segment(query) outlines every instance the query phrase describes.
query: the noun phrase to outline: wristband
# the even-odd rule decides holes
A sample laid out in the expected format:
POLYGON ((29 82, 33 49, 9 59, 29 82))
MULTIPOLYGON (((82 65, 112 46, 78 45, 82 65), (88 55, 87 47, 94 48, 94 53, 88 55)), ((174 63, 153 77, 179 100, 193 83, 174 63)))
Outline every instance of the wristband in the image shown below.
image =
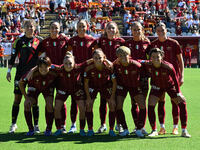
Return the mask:
POLYGON ((177 96, 181 96, 181 93, 177 93, 177 96))
POLYGON ((9 67, 7 73, 10 73, 11 71, 11 69, 9 67))

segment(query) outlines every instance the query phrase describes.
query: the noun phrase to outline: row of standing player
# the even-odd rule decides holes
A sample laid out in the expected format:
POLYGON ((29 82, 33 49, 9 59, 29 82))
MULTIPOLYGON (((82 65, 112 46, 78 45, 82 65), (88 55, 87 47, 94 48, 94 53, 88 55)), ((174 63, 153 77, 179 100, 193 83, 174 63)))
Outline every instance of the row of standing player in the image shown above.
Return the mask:
MULTIPOLYGON (((31 49, 31 53, 36 52, 30 56, 35 55, 37 53, 42 52, 51 59, 52 63, 60 65, 65 55, 67 49, 68 51, 72 51, 75 58, 75 62, 79 63, 84 61, 91 57, 92 47, 96 48, 98 47, 102 48, 103 51, 108 59, 111 61, 116 60, 115 49, 121 45, 125 45, 131 49, 131 55, 133 59, 146 59, 146 52, 149 46, 152 47, 158 47, 165 51, 165 57, 164 59, 173 64, 177 74, 181 86, 183 82, 183 64, 181 50, 179 45, 177 41, 171 39, 166 36, 166 28, 164 24, 160 24, 157 28, 158 39, 150 44, 150 42, 144 35, 142 26, 137 22, 132 25, 133 38, 125 42, 121 37, 120 39, 118 28, 115 22, 109 22, 105 29, 105 33, 100 39, 96 40, 86 34, 87 22, 83 20, 78 22, 77 29, 78 35, 74 37, 69 40, 61 34, 59 34, 60 28, 59 24, 56 22, 52 23, 50 29, 50 37, 44 40, 39 44, 37 49, 34 39, 37 38, 32 35, 31 39, 28 34, 28 33, 34 30, 34 26, 28 28, 27 29, 25 25, 25 36, 29 40, 28 43, 32 42, 32 46, 27 44, 27 47, 31 49)), ((19 111, 19 104, 21 100, 21 93, 17 93, 18 87, 15 87, 15 100, 13 105, 12 114, 12 123, 10 132, 14 132, 16 128, 16 121, 17 115, 19 111)), ((165 134, 164 118, 165 114, 164 103, 164 95, 159 102, 158 113, 159 111, 159 119, 161 126, 160 134, 165 134)), ((106 130, 105 122, 106 110, 106 102, 101 98, 100 110, 101 126, 98 132, 102 132, 106 130)), ((173 134, 178 134, 178 116, 179 110, 177 105, 172 101, 173 107, 173 115, 174 123, 173 134)), ((72 125, 70 131, 72 132, 76 131, 76 125, 75 125, 77 110, 77 106, 72 99, 71 111, 71 115, 72 125)), ((135 122, 137 123, 138 109, 136 104, 132 104, 131 112, 135 122)), ((35 117, 34 122, 37 131, 38 115, 38 107, 36 104, 33 108, 33 113, 35 117)), ((13 54, 11 60, 15 59, 16 55, 18 55, 17 46, 20 47, 22 46, 15 41, 13 54)), ((10 61, 7 78, 10 82, 10 71, 14 62, 10 61)), ((27 57, 28 63, 25 62, 21 64, 28 64, 33 57, 27 57)), ((26 70, 27 72, 32 66, 28 68, 20 66, 26 70)), ((20 71, 16 72, 16 77, 23 75, 18 75, 20 71)), ((63 119, 62 124, 64 128, 65 119, 63 119)), ((15 78, 16 81, 19 81, 19 78, 15 78)), ((63 117, 66 114, 63 110, 63 117)))
MULTIPOLYGON (((187 115, 185 99, 181 94, 175 71, 172 65, 162 60, 165 53, 158 48, 153 48, 150 52, 151 61, 140 61, 140 63, 130 58, 130 49, 124 46, 120 46, 116 51, 117 58, 113 64, 107 60, 102 50, 98 48, 93 53, 93 58, 79 65, 75 64, 74 56, 70 53, 67 54, 64 59, 63 64, 60 68, 54 69, 49 69, 51 65, 49 57, 43 57, 39 58, 38 69, 30 72, 25 77, 20 80, 19 85, 22 93, 25 97, 25 116, 29 131, 26 135, 34 135, 34 129, 32 124, 31 105, 37 103, 38 94, 42 93, 46 101, 46 108, 53 112, 53 88, 56 87, 57 93, 56 91, 54 114, 57 130, 54 135, 58 136, 62 134, 61 123, 61 109, 68 96, 71 95, 77 103, 80 111, 80 136, 86 136, 84 129, 85 127, 85 118, 87 118, 88 130, 87 136, 90 136, 94 135, 93 126, 93 104, 97 94, 99 92, 102 97, 105 98, 109 106, 109 123, 110 125, 109 136, 117 136, 113 130, 115 119, 115 111, 116 113, 116 117, 120 124, 122 124, 124 131, 118 135, 125 136, 129 133, 122 107, 128 91, 130 93, 133 103, 137 103, 140 109, 135 134, 139 137, 144 137, 143 128, 145 123, 146 113, 146 108, 144 92, 142 88, 143 84, 140 79, 145 77, 147 74, 151 79, 151 84, 152 86, 149 98, 148 110, 149 120, 153 130, 149 136, 155 136, 156 131, 155 128, 155 115, 154 108, 156 103, 165 91, 169 94, 173 101, 180 106, 181 112, 181 122, 183 131, 181 136, 190 137, 186 129, 187 121, 187 115), (80 76, 82 73, 84 69, 84 83, 81 84, 80 76), (28 93, 25 92, 25 83, 28 83, 28 93)), ((47 127, 44 135, 51 135, 51 131, 53 120, 53 113, 50 114, 52 115, 47 117, 47 127)))

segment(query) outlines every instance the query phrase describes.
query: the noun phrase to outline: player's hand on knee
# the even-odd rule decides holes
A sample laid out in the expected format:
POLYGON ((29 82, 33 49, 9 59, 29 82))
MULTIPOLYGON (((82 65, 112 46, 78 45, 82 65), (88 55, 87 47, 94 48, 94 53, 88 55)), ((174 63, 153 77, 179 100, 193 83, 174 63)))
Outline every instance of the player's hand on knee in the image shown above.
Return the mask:
POLYGON ((184 96, 182 95, 183 96, 178 96, 177 99, 177 104, 184 102, 186 102, 186 100, 184 96))

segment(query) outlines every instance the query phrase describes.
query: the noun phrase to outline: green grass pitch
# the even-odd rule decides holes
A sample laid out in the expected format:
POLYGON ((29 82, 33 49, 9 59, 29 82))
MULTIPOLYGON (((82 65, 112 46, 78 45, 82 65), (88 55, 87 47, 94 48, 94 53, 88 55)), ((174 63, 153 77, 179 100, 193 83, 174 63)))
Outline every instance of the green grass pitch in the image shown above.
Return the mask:
MULTIPOLYGON (((58 137, 46 137, 42 135, 45 129, 44 104, 44 99, 40 96, 39 102, 40 110, 39 125, 42 132, 41 134, 30 137, 24 136, 28 130, 26 125, 24 116, 23 111, 24 110, 23 106, 24 98, 20 106, 20 111, 17 123, 18 129, 15 134, 12 135, 8 134, 9 127, 11 123, 11 108, 13 101, 13 81, 14 77, 15 69, 12 70, 12 83, 7 82, 6 77, 6 73, 7 69, 0 69, 0 138, 0 150, 158 150, 200 150, 200 116, 199 118, 200 110, 200 69, 185 69, 185 80, 184 84, 181 89, 183 94, 187 99, 188 119, 188 130, 192 137, 189 139, 180 137, 181 129, 179 120, 179 135, 175 136, 170 134, 172 130, 172 125, 171 104, 169 98, 170 97, 166 97, 166 119, 165 127, 166 125, 167 134, 162 136, 158 136, 154 138, 147 137, 143 139, 137 138, 133 135, 126 137, 108 137, 108 131, 104 134, 98 135, 93 136, 95 137, 81 137, 77 134, 71 135, 65 135, 58 137)), ((134 124, 132 119, 130 110, 131 106, 130 98, 128 96, 124 104, 124 108, 127 124, 128 122, 129 131, 132 131, 134 127, 134 124)), ((94 128, 95 132, 99 127, 100 125, 99 112, 99 98, 95 100, 94 109, 94 128)), ((68 109, 66 125, 68 130, 71 124, 69 115, 71 102, 69 98, 66 103, 67 103, 67 111, 68 109)), ((146 121, 146 130, 151 133, 151 130, 148 119, 146 121)), ((159 131, 158 117, 157 119, 157 126, 159 131)), ((77 121, 77 126, 79 131, 79 121, 77 121)), ((108 128, 108 116, 106 122, 108 128)), ((54 124, 53 133, 56 130, 54 124)))

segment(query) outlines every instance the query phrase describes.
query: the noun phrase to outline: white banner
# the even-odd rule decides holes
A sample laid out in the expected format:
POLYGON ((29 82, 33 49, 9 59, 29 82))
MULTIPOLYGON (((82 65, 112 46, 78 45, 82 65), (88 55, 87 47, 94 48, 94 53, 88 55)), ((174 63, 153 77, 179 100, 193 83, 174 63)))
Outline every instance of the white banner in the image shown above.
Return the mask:
POLYGON ((11 55, 12 47, 12 43, 4 42, 1 43, 3 48, 4 48, 4 55, 11 55))

